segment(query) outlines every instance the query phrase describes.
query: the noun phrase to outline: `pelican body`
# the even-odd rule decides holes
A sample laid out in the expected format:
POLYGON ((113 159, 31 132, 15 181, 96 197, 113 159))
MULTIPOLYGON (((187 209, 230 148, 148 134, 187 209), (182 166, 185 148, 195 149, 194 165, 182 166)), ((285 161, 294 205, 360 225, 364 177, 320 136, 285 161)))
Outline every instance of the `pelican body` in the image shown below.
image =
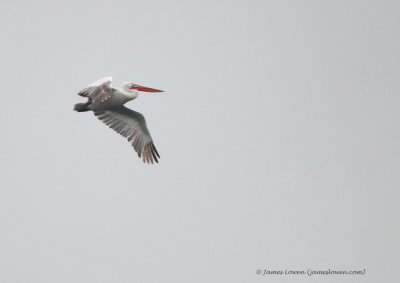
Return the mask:
POLYGON ((163 92, 160 90, 146 87, 129 82, 123 83, 121 89, 111 87, 112 77, 107 77, 96 81, 85 88, 77 94, 88 99, 87 103, 79 103, 74 106, 74 111, 81 112, 92 111, 97 118, 126 138, 127 138, 137 153, 139 157, 141 157, 145 163, 149 163, 158 162, 159 155, 148 130, 144 116, 140 113, 123 106, 127 102, 135 99, 139 96, 139 91, 148 92, 163 92))

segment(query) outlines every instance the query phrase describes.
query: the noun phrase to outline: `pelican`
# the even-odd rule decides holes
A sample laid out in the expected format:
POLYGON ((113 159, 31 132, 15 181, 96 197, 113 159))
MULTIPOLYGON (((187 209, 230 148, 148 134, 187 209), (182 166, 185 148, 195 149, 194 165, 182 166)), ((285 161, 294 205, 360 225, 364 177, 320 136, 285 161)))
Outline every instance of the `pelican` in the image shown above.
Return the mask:
POLYGON ((111 87, 112 77, 106 77, 96 81, 89 85, 77 94, 88 99, 87 103, 78 103, 74 105, 74 110, 80 112, 93 111, 94 115, 100 120, 118 133, 127 138, 138 155, 145 163, 152 164, 154 161, 158 163, 159 154, 154 144, 150 134, 147 128, 144 116, 140 113, 123 106, 127 102, 135 99, 139 96, 139 91, 146 92, 150 92, 154 93, 163 91, 157 89, 146 87, 129 82, 123 83, 121 89, 111 87))

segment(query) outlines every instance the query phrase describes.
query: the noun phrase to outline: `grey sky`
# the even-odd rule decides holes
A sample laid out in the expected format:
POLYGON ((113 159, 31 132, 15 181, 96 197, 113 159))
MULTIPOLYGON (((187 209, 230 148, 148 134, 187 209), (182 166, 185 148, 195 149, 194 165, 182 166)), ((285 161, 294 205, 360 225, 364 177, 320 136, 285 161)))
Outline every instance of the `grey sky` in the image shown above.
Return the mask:
POLYGON ((400 4, 395 1, 159 1, 3 1, 0 13, 2 95, 0 99, 1 138, 0 241, 0 282, 233 282, 255 282, 275 280, 281 282, 396 282, 399 257, 399 122, 400 4), (159 166, 147 166, 139 160, 128 142, 98 121, 91 113, 72 112, 73 103, 83 101, 75 93, 94 80, 111 75, 116 85, 128 81, 165 90, 163 94, 144 94, 126 105, 144 114, 161 158, 159 166), (327 276, 259 277, 256 269, 286 269, 367 269, 366 276, 327 276))

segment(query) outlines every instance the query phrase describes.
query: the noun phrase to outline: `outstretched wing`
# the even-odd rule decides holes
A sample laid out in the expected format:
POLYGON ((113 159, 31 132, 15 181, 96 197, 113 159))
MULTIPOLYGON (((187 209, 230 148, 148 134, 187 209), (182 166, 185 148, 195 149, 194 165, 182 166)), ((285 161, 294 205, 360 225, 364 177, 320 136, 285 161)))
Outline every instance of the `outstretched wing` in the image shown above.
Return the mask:
POLYGON ((94 113, 97 118, 123 136, 128 139, 135 150, 145 163, 149 163, 158 162, 159 155, 147 128, 144 116, 140 113, 132 110, 123 106, 119 106, 106 111, 95 111, 94 113))
POLYGON ((94 82, 79 92, 78 95, 79 95, 83 97, 87 97, 92 104, 98 104, 105 101, 111 97, 112 95, 112 89, 111 87, 112 77, 105 77, 94 82))

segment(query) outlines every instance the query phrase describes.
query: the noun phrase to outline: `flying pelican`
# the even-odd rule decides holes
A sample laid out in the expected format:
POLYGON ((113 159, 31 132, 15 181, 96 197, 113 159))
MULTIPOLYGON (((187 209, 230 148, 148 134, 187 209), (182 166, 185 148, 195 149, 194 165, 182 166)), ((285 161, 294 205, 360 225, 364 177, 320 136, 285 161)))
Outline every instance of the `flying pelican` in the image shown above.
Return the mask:
POLYGON ((92 111, 97 118, 114 130, 126 138, 127 138, 140 158, 141 157, 145 163, 149 163, 158 162, 159 155, 147 128, 144 116, 140 113, 123 106, 125 103, 138 97, 139 91, 148 92, 163 92, 160 90, 146 87, 129 82, 123 83, 121 89, 111 87, 112 77, 106 77, 93 82, 77 94, 88 99, 87 103, 77 103, 74 107, 74 111, 81 112, 92 111))

